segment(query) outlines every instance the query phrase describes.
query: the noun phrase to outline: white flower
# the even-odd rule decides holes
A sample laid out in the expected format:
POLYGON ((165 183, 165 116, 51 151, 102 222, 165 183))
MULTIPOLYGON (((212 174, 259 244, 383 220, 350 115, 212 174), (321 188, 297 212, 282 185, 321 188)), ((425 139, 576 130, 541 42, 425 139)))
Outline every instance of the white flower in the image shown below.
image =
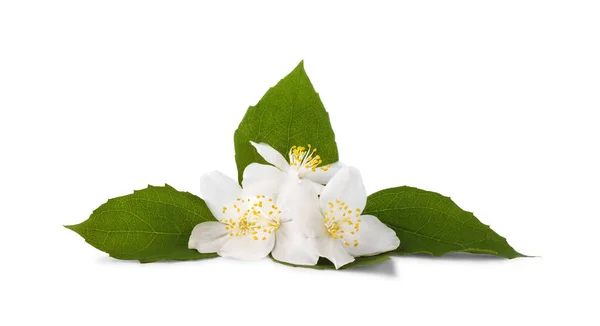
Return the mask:
POLYGON ((282 154, 270 146, 264 143, 258 143, 250 142, 261 156, 269 163, 274 166, 254 163, 247 166, 243 174, 243 185, 269 180, 276 186, 281 186, 287 182, 298 183, 303 180, 309 182, 319 194, 324 186, 337 172, 343 165, 338 162, 324 166, 320 166, 322 162, 321 157, 316 154, 317 149, 308 144, 308 148, 301 146, 293 146, 288 152, 289 164, 282 154))
POLYGON ((325 187, 318 199, 313 189, 303 183, 297 185, 296 193, 298 197, 314 198, 311 205, 293 205, 294 218, 301 224, 306 235, 315 239, 318 254, 330 260, 338 268, 354 261, 354 257, 374 255, 396 249, 401 244, 394 231, 381 222, 377 217, 370 215, 361 215, 366 204, 367 194, 360 173, 356 168, 345 167, 334 176, 325 187))
POLYGON ((304 265, 315 265, 318 259, 314 246, 291 219, 288 208, 294 200, 293 194, 286 195, 274 193, 268 182, 257 182, 242 190, 236 181, 219 172, 213 172, 202 177, 201 182, 201 192, 206 203, 218 222, 204 222, 197 225, 193 230, 189 240, 188 248, 197 250, 202 253, 217 253, 221 256, 247 260, 261 259, 271 253, 275 259, 293 264, 304 265))

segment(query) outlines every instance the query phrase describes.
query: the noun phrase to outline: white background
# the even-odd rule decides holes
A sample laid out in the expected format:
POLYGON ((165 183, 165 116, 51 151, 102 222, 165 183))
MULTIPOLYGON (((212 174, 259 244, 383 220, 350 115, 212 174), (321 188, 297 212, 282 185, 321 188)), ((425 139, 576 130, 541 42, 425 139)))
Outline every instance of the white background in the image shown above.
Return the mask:
POLYGON ((340 3, 220 2, 210 5, 189 1, 144 1, 1 1, 0 8, 0 219, 2 325, 228 325, 238 323, 253 325, 384 325, 521 325, 554 322, 575 325, 597 325, 598 279, 597 265, 599 204, 600 12, 597 1, 435 1, 340 3), (522 252, 539 258, 508 260, 469 256, 433 257, 398 257, 379 266, 340 272, 307 270, 278 265, 269 261, 243 262, 222 259, 180 263, 142 264, 111 259, 61 225, 79 223, 109 198, 167 182, 178 189, 198 194, 201 174, 217 169, 235 177, 233 133, 248 106, 256 103, 267 90, 302 60, 331 117, 342 161, 361 169, 369 193, 388 187, 410 185, 450 195, 463 208, 473 212, 522 252))

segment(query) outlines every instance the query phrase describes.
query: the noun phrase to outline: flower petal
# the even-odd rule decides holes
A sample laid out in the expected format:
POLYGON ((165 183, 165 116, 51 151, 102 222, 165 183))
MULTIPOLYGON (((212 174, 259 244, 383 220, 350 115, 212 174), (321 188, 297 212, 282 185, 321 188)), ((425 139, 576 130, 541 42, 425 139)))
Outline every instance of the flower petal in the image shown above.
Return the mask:
POLYGON ((313 188, 317 195, 320 195, 324 188, 325 187, 321 184, 315 182, 307 179, 302 182, 307 182, 311 184, 313 188))
POLYGON ((310 180, 319 184, 323 185, 327 184, 340 169, 344 167, 343 163, 337 162, 330 165, 326 170, 322 170, 327 167, 318 167, 314 172, 310 170, 304 174, 303 178, 310 180))
POLYGON ((339 240, 332 237, 328 235, 317 238, 317 243, 319 255, 328 259, 334 264, 336 269, 338 269, 344 265, 354 261, 354 257, 348 254, 339 240))
POLYGON ((371 215, 361 215, 360 218, 361 222, 359 231, 355 235, 354 239, 357 239, 357 246, 351 245, 345 249, 351 255, 355 257, 362 256, 369 256, 397 249, 400 243, 399 239, 394 231, 383 223, 376 217, 371 215))
POLYGON ((259 154, 269 163, 273 165, 282 171, 287 171, 289 167, 289 164, 282 154, 276 150, 272 147, 265 143, 256 143, 251 141, 250 143, 254 146, 259 154))
POLYGON ((219 222, 204 222, 195 226, 188 242, 188 248, 197 250, 201 253, 213 253, 218 251, 230 238, 224 224, 219 222))
POLYGON ((280 189, 287 178, 287 173, 281 171, 275 167, 256 163, 252 163, 245 169, 242 184, 243 184, 242 197, 253 197, 257 195, 264 195, 268 196, 274 200, 276 200, 280 189))
POLYGON ((244 189, 251 187, 256 184, 262 184, 266 182, 270 182, 271 183, 270 187, 273 187, 277 190, 286 177, 286 174, 274 166, 256 163, 252 163, 246 167, 243 174, 243 178, 242 185, 244 189))
POLYGON ((275 236, 272 234, 264 234, 265 240, 259 239, 255 241, 251 235, 245 236, 231 236, 229 240, 222 246, 218 252, 219 255, 223 257, 227 257, 244 260, 257 260, 265 257, 272 251, 275 241, 275 236))
POLYGON ((367 195, 360 172, 356 168, 350 167, 344 167, 330 180, 321 193, 320 201, 321 211, 325 212, 329 210, 329 202, 335 203, 338 200, 345 203, 352 210, 358 209, 358 211, 362 211, 366 204, 367 195))
POLYGON ((311 182, 302 181, 301 183, 288 183, 283 187, 278 199, 278 204, 290 219, 298 223, 298 226, 307 237, 315 237, 325 235, 326 231, 323 217, 319 208, 319 202, 318 197, 313 187, 311 182))
POLYGON ((202 197, 213 214, 218 219, 226 218, 222 211, 223 207, 235 202, 237 197, 239 197, 241 193, 241 188, 236 181, 218 171, 214 171, 203 176, 200 181, 200 186, 202 197))
POLYGON ((316 245, 315 240, 311 238, 307 238, 301 231, 297 223, 292 221, 283 223, 275 233, 276 237, 276 240, 272 255, 276 260, 297 265, 315 265, 317 262, 319 257, 316 245))

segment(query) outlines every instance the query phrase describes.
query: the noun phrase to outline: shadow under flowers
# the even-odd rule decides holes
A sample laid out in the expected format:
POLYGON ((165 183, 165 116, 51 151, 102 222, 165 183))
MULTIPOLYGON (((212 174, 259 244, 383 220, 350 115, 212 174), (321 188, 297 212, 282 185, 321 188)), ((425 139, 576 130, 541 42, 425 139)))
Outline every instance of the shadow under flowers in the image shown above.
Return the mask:
POLYGON ((386 277, 396 277, 397 273, 396 262, 390 256, 390 259, 376 264, 365 266, 361 266, 349 269, 345 269, 341 270, 342 272, 353 273, 367 274, 374 275, 378 275, 386 277))
POLYGON ((417 259, 428 260, 451 261, 455 261, 478 262, 508 261, 510 260, 503 257, 485 254, 476 254, 461 252, 455 252, 453 253, 449 253, 442 256, 435 256, 428 254, 420 253, 416 254, 404 255, 393 255, 396 257, 417 259))

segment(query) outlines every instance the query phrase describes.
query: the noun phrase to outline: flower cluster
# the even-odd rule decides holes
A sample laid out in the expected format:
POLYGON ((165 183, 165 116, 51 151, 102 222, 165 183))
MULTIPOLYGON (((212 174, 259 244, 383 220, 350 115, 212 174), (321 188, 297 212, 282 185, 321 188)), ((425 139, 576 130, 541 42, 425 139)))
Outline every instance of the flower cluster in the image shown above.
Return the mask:
POLYGON ((203 253, 217 253, 221 256, 247 260, 261 259, 270 254, 277 260, 298 265, 315 265, 320 257, 325 257, 338 268, 354 261, 354 257, 374 255, 396 249, 401 244, 394 231, 378 220, 376 216, 362 214, 367 198, 361 175, 356 168, 343 166, 340 162, 324 166, 316 148, 300 146, 293 146, 289 151, 287 159, 268 144, 251 142, 258 152, 270 165, 254 163, 247 166, 243 174, 242 187, 234 180, 219 172, 213 172, 201 177, 201 190, 204 200, 218 221, 198 224, 193 230, 189 240, 189 247, 203 253))

